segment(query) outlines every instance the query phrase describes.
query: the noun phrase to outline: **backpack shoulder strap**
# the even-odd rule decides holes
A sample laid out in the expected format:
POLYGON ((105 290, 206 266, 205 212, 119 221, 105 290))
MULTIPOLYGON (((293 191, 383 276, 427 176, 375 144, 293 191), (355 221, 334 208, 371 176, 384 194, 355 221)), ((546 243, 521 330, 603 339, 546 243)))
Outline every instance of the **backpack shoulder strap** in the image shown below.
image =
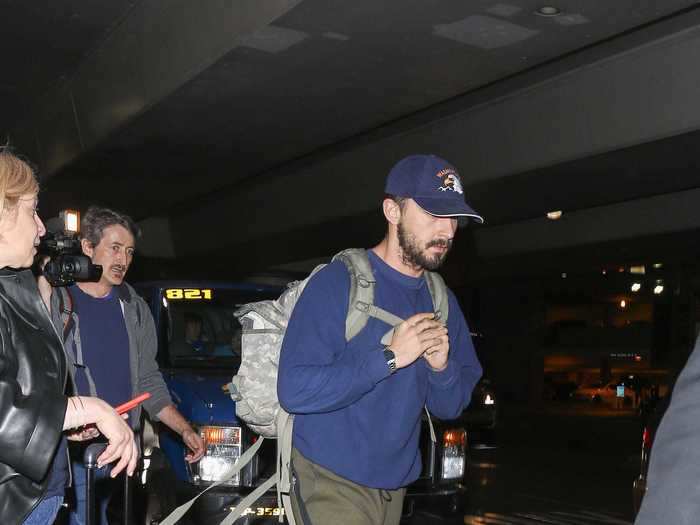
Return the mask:
POLYGON ((430 294, 432 298, 436 319, 444 323, 447 323, 449 312, 449 301, 447 287, 442 276, 435 272, 425 270, 424 274, 430 294))
POLYGON ((364 328, 370 316, 379 319, 393 327, 404 320, 374 305, 374 289, 376 281, 365 249, 351 248, 343 251, 334 256, 333 260, 340 260, 345 264, 350 276, 350 285, 348 311, 346 322, 346 341, 350 341, 354 337, 364 328))
POLYGON ((333 260, 339 260, 344 263, 348 271, 350 280, 348 311, 346 319, 345 341, 349 341, 363 329, 368 319, 368 312, 374 301, 374 287, 376 283, 365 249, 351 248, 334 255, 333 260))
POLYGON ((64 288, 60 288, 59 295, 59 314, 62 320, 63 328, 62 337, 65 342, 67 335, 70 330, 72 325, 73 303, 73 299, 69 289, 66 287, 64 288))

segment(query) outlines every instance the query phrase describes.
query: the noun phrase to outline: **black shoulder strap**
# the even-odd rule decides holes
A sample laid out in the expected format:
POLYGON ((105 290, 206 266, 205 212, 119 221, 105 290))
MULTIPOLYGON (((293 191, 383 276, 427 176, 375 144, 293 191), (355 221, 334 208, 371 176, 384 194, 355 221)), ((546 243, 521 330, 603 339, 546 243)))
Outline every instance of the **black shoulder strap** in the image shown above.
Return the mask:
POLYGON ((63 321, 63 340, 64 342, 72 326, 73 322, 72 316, 73 312, 73 299, 68 287, 64 288, 65 294, 65 301, 64 298, 64 294, 59 292, 59 300, 60 314, 63 321))

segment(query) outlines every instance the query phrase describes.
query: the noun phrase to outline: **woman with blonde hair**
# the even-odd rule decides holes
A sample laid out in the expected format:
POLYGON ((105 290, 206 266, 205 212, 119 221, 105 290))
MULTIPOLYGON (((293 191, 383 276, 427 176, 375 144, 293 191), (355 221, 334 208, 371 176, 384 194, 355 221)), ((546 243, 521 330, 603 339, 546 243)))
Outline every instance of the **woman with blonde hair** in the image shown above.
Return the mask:
POLYGON ((40 296, 35 278, 30 270, 40 238, 46 231, 37 213, 38 184, 30 167, 5 148, 0 148, 0 524, 44 525, 53 523, 63 499, 64 488, 68 479, 68 463, 65 439, 80 440, 95 437, 99 431, 108 439, 108 447, 98 459, 99 466, 116 461, 112 477, 124 470, 131 475, 135 469, 138 454, 131 429, 112 407, 100 399, 81 396, 69 397, 65 395, 67 371, 61 340, 51 321, 49 312, 40 296))

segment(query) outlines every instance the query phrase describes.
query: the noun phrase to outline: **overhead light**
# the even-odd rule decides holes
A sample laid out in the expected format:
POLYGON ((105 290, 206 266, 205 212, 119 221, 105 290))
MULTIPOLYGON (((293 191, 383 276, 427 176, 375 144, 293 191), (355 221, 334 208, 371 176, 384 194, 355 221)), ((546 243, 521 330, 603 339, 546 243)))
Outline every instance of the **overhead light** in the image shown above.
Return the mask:
POLYGON ((556 211, 551 211, 546 214, 547 218, 551 220, 556 220, 560 219, 563 213, 561 210, 554 210, 556 211))
POLYGON ((661 263, 654 263, 652 268, 659 269, 663 267, 663 264, 661 263))
POLYGON ((636 282, 632 284, 631 289, 632 292, 639 292, 641 288, 641 283, 636 282))
POLYGON ((607 274, 607 270, 606 269, 602 269, 602 274, 605 275, 607 274))
POLYGON ((433 35, 439 38, 444 38, 488 51, 506 47, 523 42, 534 37, 540 33, 538 29, 533 29, 505 20, 499 16, 493 16, 474 14, 460 20, 444 24, 437 24, 433 26, 433 35))
POLYGON ((310 35, 306 33, 289 28, 272 25, 267 25, 250 34, 243 36, 239 38, 239 44, 246 47, 269 53, 279 53, 286 50, 308 38, 310 35))
POLYGON ((664 286, 662 285, 656 285, 653 290, 653 292, 655 295, 659 295, 663 292, 664 288, 664 286))
POLYGON ((567 277, 567 273, 563 272, 561 275, 561 277, 562 279, 566 279, 567 277))
POLYGON ((644 275, 645 273, 645 266, 643 265, 640 265, 636 266, 631 266, 630 268, 630 272, 631 274, 640 275, 644 275))
POLYGON ((621 300, 620 303, 620 308, 622 308, 622 309, 626 308, 627 304, 627 302, 625 300, 621 300))
POLYGON ((556 7, 552 6, 543 6, 536 9, 535 12, 536 15, 546 17, 552 17, 557 16, 561 14, 561 10, 556 7))
POLYGON ((326 32, 321 35, 329 39, 342 41, 346 41, 350 39, 350 37, 346 35, 341 33, 331 32, 326 32))

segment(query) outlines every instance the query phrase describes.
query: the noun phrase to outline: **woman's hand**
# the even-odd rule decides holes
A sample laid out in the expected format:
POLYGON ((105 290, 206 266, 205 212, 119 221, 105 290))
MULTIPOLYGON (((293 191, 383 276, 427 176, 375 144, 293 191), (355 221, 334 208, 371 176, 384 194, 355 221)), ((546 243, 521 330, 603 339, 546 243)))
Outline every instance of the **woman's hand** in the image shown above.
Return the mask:
POLYGON ((130 477, 135 470, 138 457, 138 451, 134 439, 134 435, 131 429, 126 423, 124 418, 117 413, 115 409, 100 399, 93 397, 76 396, 69 399, 64 424, 64 429, 71 429, 94 423, 97 428, 108 440, 108 446, 98 458, 98 467, 117 461, 112 468, 110 476, 114 479, 124 468, 130 477))
POLYGON ((110 475, 113 478, 126 468, 127 475, 131 476, 135 470, 138 457, 138 451, 134 440, 134 436, 133 432, 122 417, 110 406, 103 402, 107 409, 102 418, 95 422, 97 427, 108 440, 109 444, 105 450, 98 458, 98 467, 117 461, 116 464, 112 467, 110 475))
POLYGON ((99 436, 100 434, 99 430, 93 426, 85 427, 76 431, 66 433, 66 438, 70 441, 85 441, 93 439, 99 436))

